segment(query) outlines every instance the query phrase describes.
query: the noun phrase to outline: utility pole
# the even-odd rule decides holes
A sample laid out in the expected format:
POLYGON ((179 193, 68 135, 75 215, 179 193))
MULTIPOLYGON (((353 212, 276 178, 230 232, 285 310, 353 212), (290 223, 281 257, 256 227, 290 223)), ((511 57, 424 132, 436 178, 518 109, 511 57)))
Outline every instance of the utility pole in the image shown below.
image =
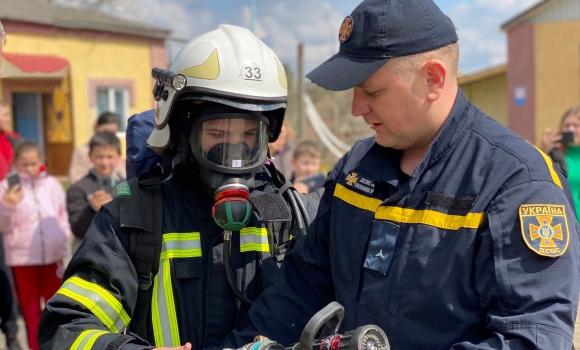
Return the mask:
POLYGON ((304 75, 303 70, 304 59, 303 61, 304 45, 302 41, 298 45, 298 59, 297 66, 298 70, 297 77, 297 110, 298 130, 298 134, 299 138, 304 137, 304 118, 303 95, 304 94, 303 87, 303 79, 304 75))
POLYGON ((255 0, 249 0, 250 2, 250 29, 253 34, 257 34, 255 32, 255 23, 256 13, 255 0))

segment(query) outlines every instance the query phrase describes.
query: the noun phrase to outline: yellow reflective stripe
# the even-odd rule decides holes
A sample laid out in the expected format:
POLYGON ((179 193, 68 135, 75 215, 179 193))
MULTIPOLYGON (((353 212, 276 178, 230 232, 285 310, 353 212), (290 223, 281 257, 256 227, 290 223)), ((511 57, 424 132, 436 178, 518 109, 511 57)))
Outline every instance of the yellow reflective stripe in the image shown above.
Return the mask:
POLYGON ((176 347, 181 345, 174 299, 173 294, 171 275, 171 264, 170 260, 165 260, 160 263, 160 269, 154 280, 154 285, 152 305, 152 322, 154 331, 155 343, 156 347, 176 347))
POLYGON ((269 252, 270 248, 268 242, 267 233, 267 229, 264 227, 247 227, 240 230, 240 252, 258 251, 259 252, 269 252))
POLYGON ((368 197, 357 193, 353 191, 348 189, 340 184, 336 184, 334 192, 334 196, 340 199, 349 204, 361 209, 373 212, 375 212, 380 205, 381 205, 382 201, 377 199, 368 197))
MULTIPOLYGON (((161 318, 159 306, 159 292, 158 273, 154 279, 153 291, 151 311, 152 311, 152 323, 154 335, 155 342, 155 346, 160 347, 165 346, 163 339, 163 335, 161 323, 161 318)), ((162 261, 160 264, 160 271, 161 269, 161 264, 165 264, 162 261)))
POLYGON ((160 256, 161 261, 171 258, 186 258, 201 257, 202 255, 200 237, 200 233, 196 232, 190 233, 167 233, 162 236, 162 252, 160 256))
POLYGON ((247 244, 241 244, 240 247, 240 252, 247 252, 251 251, 264 252, 269 252, 269 244, 249 243, 245 243, 247 244))
POLYGON ((130 318, 119 301, 107 290, 95 283, 89 282, 82 279, 77 276, 73 276, 67 280, 57 292, 57 293, 68 297, 76 301, 84 306, 88 309, 112 332, 117 333, 124 329, 130 323, 130 318))
POLYGON ((243 236, 253 235, 260 236, 266 236, 267 238, 267 231, 265 227, 257 228, 259 227, 245 227, 240 230, 240 235, 243 236))
POLYGON ((552 179, 555 184, 561 189, 563 189, 560 179, 555 170, 551 158, 541 150, 535 146, 534 146, 542 156, 544 158, 552 179))
POLYGON ((443 229, 456 230, 460 228, 478 228, 483 221, 484 213, 469 213, 463 216, 447 214, 431 210, 417 210, 406 208, 387 206, 378 208, 374 218, 384 220, 388 220, 400 223, 411 224, 423 224, 443 229))
POLYGON ((166 259, 165 263, 164 276, 164 290, 169 292, 164 293, 166 298, 167 309, 168 315, 168 320, 170 324, 171 337, 173 344, 171 345, 176 347, 181 345, 178 325, 174 299, 173 292, 171 274, 170 261, 166 259))
POLYGON ((167 233, 163 234, 162 239, 163 243, 171 241, 199 241, 200 239, 200 233, 196 232, 191 232, 193 233, 167 233))
POLYGON ((160 261, 159 270, 154 280, 152 303, 152 319, 155 345, 159 347, 176 347, 181 345, 180 337, 174 298, 171 274, 171 258, 193 258, 202 256, 200 237, 200 233, 195 232, 191 233, 167 233, 162 236, 162 250, 160 256, 160 261))
POLYGON ((170 258, 184 258, 201 257, 202 255, 201 248, 194 248, 196 249, 178 250, 171 250, 165 251, 160 254, 160 260, 166 260, 170 258))
POLYGON ((81 333, 76 339, 69 350, 90 350, 96 341, 101 335, 109 333, 105 331, 99 330, 86 330, 81 333))

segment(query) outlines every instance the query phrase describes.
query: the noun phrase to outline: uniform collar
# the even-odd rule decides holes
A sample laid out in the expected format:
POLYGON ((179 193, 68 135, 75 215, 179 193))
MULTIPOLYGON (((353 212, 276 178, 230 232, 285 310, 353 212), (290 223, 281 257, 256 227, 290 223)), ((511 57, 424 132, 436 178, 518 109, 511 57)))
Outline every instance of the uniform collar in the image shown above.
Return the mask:
POLYGON ((419 179, 424 171, 440 159, 455 146, 464 135, 473 119, 465 112, 470 105, 470 103, 462 92, 458 87, 457 95, 452 109, 442 128, 432 144, 423 160, 419 164, 413 173, 410 182, 412 188, 419 179))

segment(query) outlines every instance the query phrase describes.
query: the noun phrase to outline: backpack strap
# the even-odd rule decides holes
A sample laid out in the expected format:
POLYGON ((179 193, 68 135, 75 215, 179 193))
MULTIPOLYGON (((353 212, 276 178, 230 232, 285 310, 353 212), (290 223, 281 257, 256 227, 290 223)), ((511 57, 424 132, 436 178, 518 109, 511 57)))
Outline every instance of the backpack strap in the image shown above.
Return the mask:
MULTIPOLYGON (((300 196, 295 196, 294 192, 295 192, 293 185, 290 181, 286 180, 282 173, 276 169, 275 165, 271 162, 266 162, 264 165, 268 171, 269 171, 274 185, 282 195, 286 195, 287 199, 296 204, 297 209, 290 205, 291 210, 295 223, 297 223, 299 219, 295 216, 300 215, 303 223, 310 223, 306 212, 304 209, 304 205, 300 196)), ((278 235, 274 235, 274 259, 281 264, 285 256, 295 245, 298 241, 295 238, 303 236, 306 233, 300 231, 296 224, 289 227, 284 224, 278 224, 276 225, 279 229, 278 235)), ((269 230, 274 230, 274 225, 270 225, 269 230)))
POLYGON ((129 326, 129 330, 142 337, 147 338, 150 317, 150 312, 153 289, 152 285, 159 268, 160 255, 162 246, 162 230, 163 210, 161 184, 154 184, 147 186, 140 185, 138 179, 134 178, 128 182, 121 183, 117 187, 117 196, 120 208, 120 228, 129 234, 129 249, 128 254, 135 268, 139 283, 137 301, 134 312, 133 321, 129 326))

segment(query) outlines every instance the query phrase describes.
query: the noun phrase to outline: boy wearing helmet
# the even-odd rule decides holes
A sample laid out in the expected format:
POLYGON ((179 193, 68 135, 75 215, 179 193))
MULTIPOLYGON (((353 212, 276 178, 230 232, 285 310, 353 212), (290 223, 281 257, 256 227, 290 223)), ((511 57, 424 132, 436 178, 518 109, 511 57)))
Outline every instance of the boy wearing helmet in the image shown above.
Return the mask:
POLYGON ((170 348, 197 349, 219 347, 228 332, 239 327, 252 301, 271 283, 285 252, 304 234, 309 221, 300 199, 271 165, 267 164, 267 145, 278 137, 285 113, 287 90, 285 73, 276 55, 248 30, 232 26, 221 26, 216 30, 201 36, 191 42, 178 54, 169 70, 153 69, 153 75, 158 80, 153 94, 158 102, 153 122, 155 128, 147 142, 149 147, 168 161, 130 181, 117 185, 117 198, 97 213, 80 248, 69 264, 62 287, 48 302, 42 317, 39 338, 42 349, 132 349, 170 348))

